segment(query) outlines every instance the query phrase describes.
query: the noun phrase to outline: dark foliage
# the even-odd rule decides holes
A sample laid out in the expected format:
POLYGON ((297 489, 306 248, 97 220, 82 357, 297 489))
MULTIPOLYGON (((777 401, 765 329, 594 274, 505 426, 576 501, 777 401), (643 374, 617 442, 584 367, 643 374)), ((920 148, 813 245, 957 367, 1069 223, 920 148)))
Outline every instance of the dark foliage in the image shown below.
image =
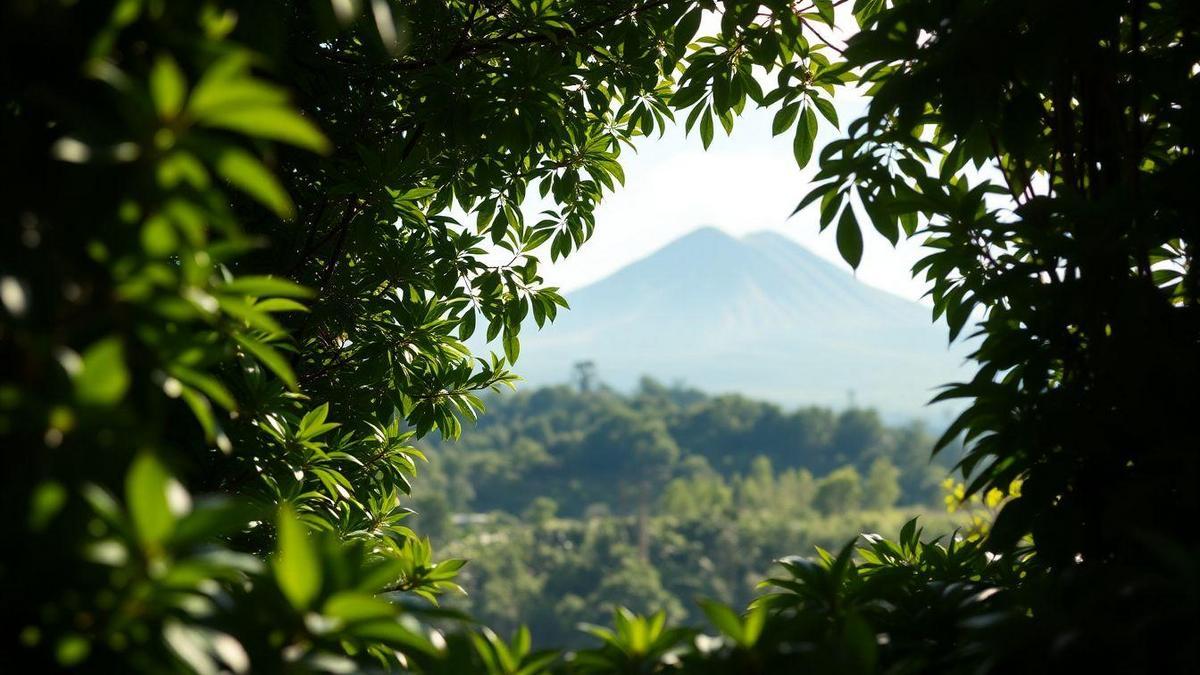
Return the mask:
MULTIPOLYGON (((1196 437, 1189 429, 1200 342, 1196 264, 1200 5, 1191 0, 810 0, 641 0, 387 0, 296 3, 127 0, 69 3, 15 0, 0 8, 0 223, 0 439, 6 452, 0 503, 11 519, 0 572, 6 651, 40 671, 77 666, 99 672, 296 672, 397 669, 431 672, 774 672, 802 667, 838 672, 1187 671, 1196 669, 1196 437), (920 264, 953 335, 982 313, 979 377, 944 392, 970 404, 946 438, 965 434, 970 492, 1025 487, 1004 505, 986 540, 923 542, 912 525, 893 544, 875 538, 815 561, 786 559, 777 594, 741 614, 715 603, 703 608, 719 639, 664 625, 664 616, 617 612, 614 629, 590 629, 603 646, 564 657, 530 652, 527 632, 508 642, 483 629, 443 637, 422 622, 464 562, 435 561, 428 542, 406 527, 405 495, 422 455, 412 440, 433 430, 452 438, 482 407, 475 392, 510 382, 523 318, 545 323, 566 303, 538 278, 538 257, 561 257, 587 241, 598 199, 622 180, 620 149, 682 114, 705 146, 749 103, 778 107, 775 132, 789 131, 798 164, 811 162, 819 116, 837 126, 833 88, 856 79, 869 85, 870 111, 824 150, 810 196, 852 267, 862 260, 862 220, 890 239, 927 233, 934 252, 920 264), (504 354, 475 360, 461 343, 478 325, 504 354), (825 44, 841 6, 861 27, 845 46, 825 44), (531 187, 554 199, 555 208, 528 220, 519 207, 531 187), (706 11, 720 23, 713 36, 696 38, 706 11)), ((671 454, 651 442, 626 470, 671 454)))

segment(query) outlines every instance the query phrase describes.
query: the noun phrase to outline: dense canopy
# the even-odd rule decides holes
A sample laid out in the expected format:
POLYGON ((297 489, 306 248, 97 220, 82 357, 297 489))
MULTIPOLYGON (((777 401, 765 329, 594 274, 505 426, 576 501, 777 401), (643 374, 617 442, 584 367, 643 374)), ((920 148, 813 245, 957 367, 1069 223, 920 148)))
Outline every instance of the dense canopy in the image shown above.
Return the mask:
MULTIPOLYGON (((113 0, 83 3, 16 0, 0 8, 0 221, 0 438, 6 453, 0 502, 12 517, 0 570, 6 652, 43 670, 73 667, 99 672, 344 672, 371 668, 423 672, 778 672, 802 667, 837 672, 1028 672, 1096 664, 1133 673, 1195 667, 1196 589, 1196 438, 1186 430, 1200 339, 1195 259, 1200 6, 1187 0, 723 0, 339 0, 323 1, 113 0), (861 261, 865 223, 887 237, 926 236, 934 252, 918 266, 954 335, 981 316, 978 378, 945 390, 970 404, 943 440, 966 437, 965 494, 1014 486, 988 535, 927 541, 912 522, 892 541, 875 535, 816 558, 789 558, 748 611, 703 603, 716 639, 665 626, 663 615, 617 612, 614 629, 591 628, 600 646, 565 656, 530 652, 527 632, 507 641, 435 605, 465 561, 443 559, 406 522, 424 435, 457 436, 484 408, 476 392, 515 382, 523 322, 550 322, 567 304, 537 268, 586 244, 599 200, 624 182, 619 156, 642 137, 682 123, 706 146, 748 106, 772 107, 777 131, 807 166, 820 124, 838 125, 833 90, 858 81, 867 89, 870 111, 822 151, 814 186, 801 186, 852 267, 861 261), (472 355, 462 342, 477 331, 496 342, 496 354, 472 355), (522 208, 531 192, 554 203, 540 214, 522 208)), ((671 451, 652 443, 631 452, 629 474, 671 451)))

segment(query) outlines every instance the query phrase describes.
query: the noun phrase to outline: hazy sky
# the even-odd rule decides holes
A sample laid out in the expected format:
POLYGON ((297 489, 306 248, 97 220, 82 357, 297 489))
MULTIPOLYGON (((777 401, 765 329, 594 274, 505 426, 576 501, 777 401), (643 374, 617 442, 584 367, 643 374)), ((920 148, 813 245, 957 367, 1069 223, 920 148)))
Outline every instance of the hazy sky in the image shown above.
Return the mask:
MULTIPOLYGON (((596 233, 591 240, 565 260, 550 264, 547 257, 541 269, 548 283, 570 290, 597 280, 701 226, 712 225, 736 236, 760 230, 778 231, 849 271, 836 250, 833 227, 819 233, 816 203, 795 217, 788 217, 807 190, 810 177, 815 173, 819 148, 838 134, 823 119, 816 152, 808 169, 801 173, 792 157, 791 132, 772 138, 770 129, 774 110, 750 110, 751 103, 728 138, 718 125, 713 144, 705 152, 696 131, 684 138, 682 120, 663 137, 642 138, 635 152, 622 153, 627 185, 606 197, 598 209, 596 233)), ((920 256, 920 246, 902 241, 897 249, 872 230, 866 232, 864 257, 857 274, 861 281, 916 301, 925 291, 924 284, 912 279, 909 269, 920 256)), ((845 96, 836 102, 843 125, 863 112, 863 99, 845 96)), ((527 217, 536 213, 536 208, 526 208, 527 217)))

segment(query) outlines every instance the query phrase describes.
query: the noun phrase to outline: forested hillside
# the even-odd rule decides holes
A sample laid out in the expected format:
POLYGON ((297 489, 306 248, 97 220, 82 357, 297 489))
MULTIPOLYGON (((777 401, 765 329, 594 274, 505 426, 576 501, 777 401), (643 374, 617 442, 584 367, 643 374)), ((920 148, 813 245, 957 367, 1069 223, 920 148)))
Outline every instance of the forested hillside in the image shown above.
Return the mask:
POLYGON ((603 387, 556 386, 488 397, 486 414, 457 441, 431 444, 415 488, 413 527, 432 536, 448 554, 471 560, 458 576, 467 594, 444 601, 507 633, 527 624, 539 645, 587 645, 579 623, 604 623, 616 606, 649 613, 665 608, 671 620, 691 625, 703 621, 697 597, 743 606, 754 598, 756 583, 769 572, 770 562, 795 550, 836 549, 856 533, 897 531, 909 518, 921 515, 929 532, 946 533, 970 521, 945 514, 946 481, 954 464, 949 452, 932 462, 928 450, 935 440, 920 423, 890 428, 872 410, 808 407, 792 411, 737 395, 710 396, 693 389, 664 386, 646 377, 632 396, 603 387))
POLYGON ((438 509, 463 512, 500 510, 519 515, 535 500, 553 500, 558 513, 576 518, 597 507, 611 513, 634 513, 640 504, 657 501, 666 491, 682 499, 693 487, 678 482, 703 478, 720 484, 721 491, 751 475, 772 474, 796 487, 746 497, 767 503, 777 498, 810 505, 818 480, 841 471, 858 476, 889 476, 887 488, 868 487, 847 504, 821 507, 827 513, 865 505, 930 504, 939 496, 939 483, 948 476, 957 458, 952 450, 931 461, 929 450, 936 438, 919 422, 897 427, 886 426, 875 411, 863 409, 832 410, 815 406, 793 410, 737 395, 710 396, 693 389, 666 386, 645 378, 636 392, 627 395, 602 387, 586 390, 564 385, 487 397, 487 413, 457 441, 430 443, 431 462, 423 467, 416 493, 420 499, 444 502, 438 509))

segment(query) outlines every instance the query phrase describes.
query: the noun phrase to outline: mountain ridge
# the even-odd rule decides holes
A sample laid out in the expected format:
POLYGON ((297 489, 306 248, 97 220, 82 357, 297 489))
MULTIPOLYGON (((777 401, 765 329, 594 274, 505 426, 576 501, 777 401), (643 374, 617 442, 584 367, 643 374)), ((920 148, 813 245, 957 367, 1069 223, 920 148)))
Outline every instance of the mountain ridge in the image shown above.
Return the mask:
POLYGON ((573 308, 539 331, 530 325, 522 333, 523 354, 515 369, 533 386, 567 381, 574 363, 593 360, 600 380, 619 389, 633 388, 643 374, 668 382, 678 381, 713 392, 733 391, 790 405, 820 405, 840 408, 850 402, 875 407, 890 418, 944 417, 950 408, 924 409, 938 385, 970 377, 964 344, 948 346, 945 325, 932 322, 929 308, 870 286, 783 235, 765 230, 737 238, 711 227, 698 228, 597 281, 566 295, 573 308))

